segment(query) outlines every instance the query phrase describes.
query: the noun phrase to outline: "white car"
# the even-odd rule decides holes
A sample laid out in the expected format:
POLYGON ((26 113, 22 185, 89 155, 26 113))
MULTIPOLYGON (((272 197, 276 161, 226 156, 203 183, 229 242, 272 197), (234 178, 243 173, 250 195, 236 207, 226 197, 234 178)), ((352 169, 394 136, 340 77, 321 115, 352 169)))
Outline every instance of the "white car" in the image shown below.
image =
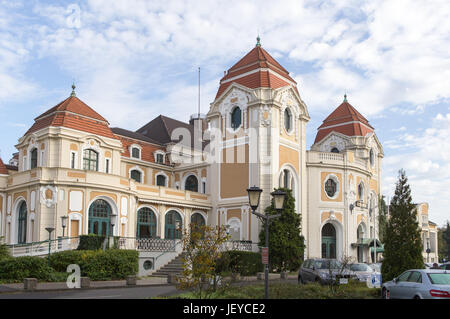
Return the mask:
POLYGON ((406 271, 391 281, 387 282, 382 285, 382 297, 385 299, 445 299, 450 300, 450 272, 445 270, 431 269, 414 269, 406 271))
POLYGON ((371 279, 372 274, 376 273, 376 271, 371 267, 367 264, 363 263, 356 263, 354 264, 350 264, 349 266, 349 270, 357 277, 359 281, 366 282, 370 277, 371 279))

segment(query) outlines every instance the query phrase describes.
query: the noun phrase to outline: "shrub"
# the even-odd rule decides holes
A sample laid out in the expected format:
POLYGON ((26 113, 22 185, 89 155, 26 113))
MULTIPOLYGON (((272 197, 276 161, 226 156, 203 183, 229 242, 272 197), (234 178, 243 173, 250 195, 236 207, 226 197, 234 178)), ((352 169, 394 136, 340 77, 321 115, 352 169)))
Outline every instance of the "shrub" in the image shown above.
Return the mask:
POLYGON ((39 280, 49 280, 52 273, 53 273, 53 269, 48 266, 48 260, 44 258, 27 256, 22 257, 8 258, 0 260, 0 279, 10 280, 15 281, 23 281, 24 278, 35 278, 39 280))
POLYGON ((0 237, 0 260, 10 257, 9 248, 5 245, 7 244, 1 243, 2 237, 0 237))
POLYGON ((217 261, 216 272, 221 273, 229 272, 238 273, 241 275, 246 276, 256 275, 258 272, 262 272, 264 268, 262 262, 260 253, 251 252, 243 251, 229 251, 223 253, 220 259, 217 261))
POLYGON ((139 253, 134 250, 123 250, 111 249, 104 251, 100 250, 94 251, 83 251, 79 250, 73 251, 65 251, 51 255, 50 264, 53 269, 58 272, 65 272, 68 265, 73 264, 80 265, 81 275, 89 277, 92 280, 111 280, 124 279, 129 275, 135 275, 138 271, 138 259, 139 253))
POLYGON ((91 234, 87 235, 81 235, 79 244, 77 248, 77 250, 96 250, 101 249, 103 244, 105 240, 105 236, 99 236, 95 234, 91 234))

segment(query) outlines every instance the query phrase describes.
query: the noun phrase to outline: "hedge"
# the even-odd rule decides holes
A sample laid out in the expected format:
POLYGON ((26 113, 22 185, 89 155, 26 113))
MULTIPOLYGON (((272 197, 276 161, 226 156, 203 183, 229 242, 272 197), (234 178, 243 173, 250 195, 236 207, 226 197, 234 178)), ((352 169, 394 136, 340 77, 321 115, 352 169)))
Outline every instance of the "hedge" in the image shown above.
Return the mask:
POLYGON ((69 264, 76 264, 80 266, 81 275, 88 277, 92 280, 115 280, 124 279, 129 275, 135 275, 138 271, 138 261, 139 253, 134 250, 124 250, 111 249, 104 251, 100 250, 94 251, 79 251, 81 250, 68 251, 52 254, 50 258, 50 264, 53 269, 58 272, 65 272, 69 264))
POLYGON ((217 261, 216 272, 220 273, 223 272, 228 272, 239 273, 243 276, 250 276, 255 275, 259 272, 262 272, 264 268, 262 262, 260 253, 241 251, 229 251, 223 253, 220 259, 217 261))
POLYGON ((96 250, 101 249, 103 244, 105 240, 105 236, 99 236, 95 234, 91 234, 87 235, 82 235, 78 238, 80 238, 79 244, 77 248, 77 250, 96 250))
POLYGON ((15 281, 23 281, 24 278, 34 278, 45 281, 51 280, 51 276, 54 271, 51 267, 48 266, 48 262, 47 258, 34 257, 28 256, 23 257, 7 258, 0 260, 0 279, 15 281))

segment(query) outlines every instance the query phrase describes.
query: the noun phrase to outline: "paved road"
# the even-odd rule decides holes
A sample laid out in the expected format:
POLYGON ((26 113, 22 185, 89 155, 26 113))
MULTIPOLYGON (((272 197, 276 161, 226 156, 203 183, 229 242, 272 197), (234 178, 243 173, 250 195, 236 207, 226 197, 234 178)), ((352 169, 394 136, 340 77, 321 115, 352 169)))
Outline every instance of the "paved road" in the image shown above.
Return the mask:
POLYGON ((68 291, 55 291, 47 292, 43 291, 33 292, 26 292, 6 293, 0 294, 0 299, 138 299, 155 297, 161 295, 170 295, 178 292, 175 286, 162 286, 150 287, 119 288, 99 289, 76 289, 68 291))

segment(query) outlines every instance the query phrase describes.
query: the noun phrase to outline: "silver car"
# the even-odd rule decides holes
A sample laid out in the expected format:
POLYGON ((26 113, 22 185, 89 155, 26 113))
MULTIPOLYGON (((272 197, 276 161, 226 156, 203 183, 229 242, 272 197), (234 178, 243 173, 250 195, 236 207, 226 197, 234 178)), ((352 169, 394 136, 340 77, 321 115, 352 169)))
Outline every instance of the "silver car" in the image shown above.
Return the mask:
POLYGON ((391 281, 387 282, 382 285, 382 297, 385 299, 445 299, 450 300, 450 272, 445 270, 431 269, 415 269, 406 271, 396 278, 391 281))
POLYGON ((354 263, 356 264, 351 264, 348 266, 350 271, 354 274, 355 274, 358 280, 363 282, 367 282, 368 279, 375 273, 379 274, 379 272, 375 272, 375 270, 371 268, 368 264, 362 263, 354 263))

